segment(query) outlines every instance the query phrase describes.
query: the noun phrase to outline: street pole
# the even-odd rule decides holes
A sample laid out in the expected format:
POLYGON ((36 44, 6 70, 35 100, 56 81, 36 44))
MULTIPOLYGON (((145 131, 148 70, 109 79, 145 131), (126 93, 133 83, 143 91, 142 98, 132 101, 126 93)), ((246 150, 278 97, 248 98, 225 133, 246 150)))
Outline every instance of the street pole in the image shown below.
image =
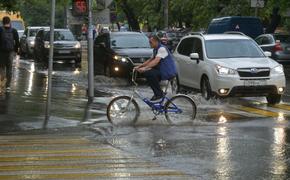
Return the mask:
POLYGON ((259 16, 258 15, 258 7, 256 5, 255 10, 255 17, 259 16))
POLYGON ((89 0, 89 11, 88 18, 89 22, 88 37, 88 100, 89 102, 93 102, 94 94, 94 69, 93 46, 93 36, 92 19, 92 0, 89 0))
POLYGON ((43 126, 44 130, 45 129, 49 120, 50 116, 51 98, 52 79, 53 63, 53 53, 54 43, 53 45, 54 39, 54 34, 55 16, 55 0, 51 0, 51 12, 50 37, 50 43, 49 56, 48 79, 48 87, 47 92, 48 90, 47 99, 46 109, 45 120, 43 126))
POLYGON ((169 1, 168 3, 169 0, 164 0, 164 26, 165 30, 168 30, 168 9, 169 7, 168 8, 169 4, 168 6, 169 1))

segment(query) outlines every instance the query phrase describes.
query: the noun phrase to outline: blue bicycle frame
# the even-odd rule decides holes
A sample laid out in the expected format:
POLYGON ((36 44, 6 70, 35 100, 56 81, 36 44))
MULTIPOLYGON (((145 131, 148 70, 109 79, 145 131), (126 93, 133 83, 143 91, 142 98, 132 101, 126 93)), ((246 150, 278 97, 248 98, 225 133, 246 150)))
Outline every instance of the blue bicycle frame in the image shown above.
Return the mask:
MULTIPOLYGON (((137 75, 136 71, 134 70, 133 69, 132 82, 133 82, 135 86, 133 92, 134 92, 132 96, 131 95, 131 100, 133 99, 135 94, 145 103, 150 107, 151 107, 153 111, 158 112, 155 114, 160 114, 170 112, 178 113, 182 113, 182 110, 179 108, 173 103, 169 104, 172 106, 170 106, 171 108, 166 110, 165 107, 166 102, 169 102, 170 100, 166 95, 158 102, 153 102, 148 99, 149 98, 145 98, 137 91, 137 87, 138 85, 135 80, 137 75)), ((168 81, 165 91, 165 95, 167 92, 167 90, 170 82, 168 81)), ((130 101, 128 104, 128 108, 130 103, 130 101)))

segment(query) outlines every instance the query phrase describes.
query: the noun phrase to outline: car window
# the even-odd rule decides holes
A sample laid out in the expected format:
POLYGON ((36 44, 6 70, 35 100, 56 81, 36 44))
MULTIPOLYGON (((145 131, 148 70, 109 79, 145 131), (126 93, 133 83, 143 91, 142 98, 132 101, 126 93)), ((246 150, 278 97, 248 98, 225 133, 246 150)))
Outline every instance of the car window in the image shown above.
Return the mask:
POLYGON ((198 53, 200 58, 198 59, 203 60, 203 56, 202 45, 202 41, 200 39, 196 38, 194 40, 193 53, 198 53))
POLYGON ((190 56, 191 52, 192 54, 193 52, 194 38, 185 38, 187 39, 183 39, 178 47, 177 52, 178 50, 178 53, 183 55, 186 56, 190 56))
POLYGON ((271 39, 268 37, 264 37, 262 40, 262 45, 272 44, 271 43, 271 39))
POLYGON ((208 58, 218 59, 225 58, 238 58, 249 57, 253 58, 260 57, 265 57, 263 53, 259 47, 251 40, 247 39, 239 39, 241 40, 233 39, 224 39, 222 40, 209 40, 205 41, 206 51, 208 58))
POLYGON ((29 37, 35 37, 39 29, 30 29, 29 32, 29 37))
POLYGON ((43 37, 45 33, 44 34, 44 30, 40 30, 37 34, 37 36, 35 37, 42 38, 43 37))
POLYGON ((150 48, 149 40, 145 35, 140 33, 141 34, 124 34, 112 35, 111 38, 111 47, 117 49, 135 48, 150 48))
POLYGON ((258 45, 262 45, 262 41, 264 37, 260 37, 255 40, 256 41, 258 45))
MULTIPOLYGON (((61 30, 59 31, 55 31, 54 34, 54 41, 75 41, 75 39, 73 35, 70 31, 65 30, 61 30)), ((48 41, 49 41, 50 37, 50 35, 49 31, 48 31, 45 36, 45 40, 48 41)))

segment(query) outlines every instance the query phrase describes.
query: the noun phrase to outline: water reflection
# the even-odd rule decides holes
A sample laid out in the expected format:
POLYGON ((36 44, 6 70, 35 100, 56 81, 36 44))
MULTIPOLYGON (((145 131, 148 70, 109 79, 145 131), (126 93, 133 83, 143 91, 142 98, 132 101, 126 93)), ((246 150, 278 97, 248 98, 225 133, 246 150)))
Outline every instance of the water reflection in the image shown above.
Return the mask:
POLYGON ((28 70, 29 74, 28 82, 28 86, 25 93, 27 96, 30 96, 32 92, 32 90, 34 79, 35 65, 33 62, 30 67, 30 70, 28 70))
POLYGON ((273 157, 271 168, 271 173, 275 175, 283 175, 287 174, 287 168, 286 151, 285 145, 286 141, 286 133, 284 128, 280 127, 276 128, 274 128, 273 141, 273 143, 271 147, 272 151, 273 157))
POLYGON ((229 179, 231 170, 230 153, 231 155, 230 144, 228 134, 228 128, 223 126, 219 127, 218 126, 217 132, 219 135, 219 136, 217 140, 217 155, 216 153, 217 163, 218 161, 216 172, 217 170, 217 179, 219 179, 224 180, 229 179))
POLYGON ((9 92, 2 92, 4 93, 0 93, 0 114, 7 114, 8 112, 9 100, 9 96, 10 96, 9 92))

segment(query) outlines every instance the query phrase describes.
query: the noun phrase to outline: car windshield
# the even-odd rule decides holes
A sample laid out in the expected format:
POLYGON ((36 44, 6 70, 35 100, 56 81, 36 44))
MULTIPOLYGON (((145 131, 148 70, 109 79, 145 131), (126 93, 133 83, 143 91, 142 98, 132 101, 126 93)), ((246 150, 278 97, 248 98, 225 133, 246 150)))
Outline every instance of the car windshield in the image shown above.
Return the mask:
POLYGON ((150 48, 150 46, 148 38, 144 35, 140 33, 141 34, 129 34, 117 35, 113 35, 111 39, 111 44, 112 48, 118 49, 135 48, 150 48))
POLYGON ((39 29, 30 29, 29 32, 29 36, 31 37, 35 37, 37 32, 38 32, 39 29))
POLYGON ((282 43, 290 43, 290 35, 275 35, 275 39, 280 41, 282 43))
MULTIPOLYGON (((54 41, 75 41, 75 39, 73 35, 70 31, 64 30, 62 31, 55 31, 54 36, 54 41)), ((51 33, 47 32, 45 38, 46 41, 49 41, 50 34, 51 33)))
POLYGON ((218 59, 221 58, 235 58, 252 57, 250 58, 264 57, 263 53, 259 48, 253 41, 245 39, 226 39, 224 40, 208 40, 205 42, 206 50, 208 58, 218 59))

